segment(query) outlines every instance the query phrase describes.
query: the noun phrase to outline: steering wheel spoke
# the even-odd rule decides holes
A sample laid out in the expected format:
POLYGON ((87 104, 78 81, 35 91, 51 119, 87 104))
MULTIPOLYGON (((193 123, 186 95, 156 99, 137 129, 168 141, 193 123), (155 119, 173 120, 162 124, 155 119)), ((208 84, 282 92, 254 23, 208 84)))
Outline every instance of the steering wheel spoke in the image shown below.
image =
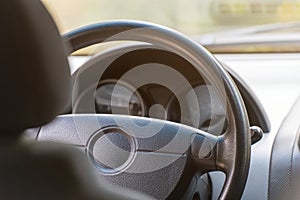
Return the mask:
POLYGON ((191 157, 195 165, 195 169, 196 171, 204 173, 217 170, 216 162, 217 156, 216 151, 218 144, 219 140, 217 136, 201 131, 203 133, 198 133, 193 135, 192 137, 191 150, 191 157))

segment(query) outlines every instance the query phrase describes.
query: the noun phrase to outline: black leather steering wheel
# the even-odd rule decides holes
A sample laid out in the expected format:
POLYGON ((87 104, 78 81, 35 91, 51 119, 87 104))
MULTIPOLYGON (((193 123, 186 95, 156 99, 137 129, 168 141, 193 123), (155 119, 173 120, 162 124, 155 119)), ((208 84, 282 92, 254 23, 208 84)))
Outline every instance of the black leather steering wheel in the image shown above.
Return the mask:
MULTIPOLYGON (((84 136, 85 140, 82 141, 89 151, 88 155, 96 166, 98 161, 94 160, 92 153, 97 139, 108 133, 120 133, 128 138, 131 145, 131 149, 130 160, 127 164, 126 168, 108 172, 112 176, 123 176, 122 178, 130 184, 137 181, 138 173, 126 177, 126 170, 133 166, 144 165, 151 156, 157 156, 159 161, 170 159, 171 155, 179 156, 170 163, 179 163, 175 164, 178 169, 174 172, 180 174, 180 178, 172 186, 173 192, 169 195, 168 199, 177 199, 186 189, 193 174, 219 170, 226 174, 226 180, 219 199, 240 199, 242 195, 246 182, 248 174, 250 158, 250 132, 248 118, 243 101, 236 86, 230 77, 217 60, 205 49, 200 45, 183 35, 170 29, 157 25, 144 22, 132 21, 112 21, 83 27, 64 35, 64 39, 71 44, 68 54, 80 49, 98 43, 120 40, 140 41, 152 44, 159 48, 176 53, 193 64, 202 76, 214 87, 225 104, 228 115, 227 124, 227 128, 224 134, 220 136, 216 136, 188 126, 160 120, 139 117, 110 115, 97 115, 96 120, 100 126, 91 130, 89 134, 84 136), (155 127, 161 127, 157 134, 150 137, 146 137, 147 129, 155 129, 155 127), (133 125, 138 124, 142 126, 133 125)), ((40 132, 48 137, 58 140, 62 140, 62 138, 52 130, 43 128, 40 132)), ((87 121, 92 117, 88 115, 74 115, 75 123, 79 124, 87 121)), ((63 117, 56 121, 56 127, 66 126, 69 117, 63 117)), ((166 187, 167 186, 157 184, 154 188, 166 187)), ((65 139, 67 142, 71 139, 65 139)), ((130 170, 134 171, 134 167, 130 170)), ((142 180, 139 184, 143 184, 142 180)))

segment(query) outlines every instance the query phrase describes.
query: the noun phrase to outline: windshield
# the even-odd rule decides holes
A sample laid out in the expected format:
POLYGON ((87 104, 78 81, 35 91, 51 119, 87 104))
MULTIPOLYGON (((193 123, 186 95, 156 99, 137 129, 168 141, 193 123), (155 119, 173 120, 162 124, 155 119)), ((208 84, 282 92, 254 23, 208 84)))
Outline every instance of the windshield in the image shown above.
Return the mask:
POLYGON ((272 23, 297 21, 300 20, 300 0, 266 0, 262 1, 254 0, 162 0, 131 0, 129 1, 121 0, 42 0, 52 12, 59 23, 61 31, 65 32, 80 26, 96 22, 117 19, 132 19, 149 21, 170 27, 189 35, 195 35, 207 32, 211 32, 272 23))
POLYGON ((227 52, 300 52, 300 38, 297 33, 300 29, 300 23, 296 23, 300 18, 300 0, 266 0, 262 1, 256 0, 150 0, 129 0, 131 1, 120 0, 42 0, 53 15, 62 33, 64 33, 84 25, 101 22, 109 20, 123 19, 140 20, 161 24, 177 30, 190 36, 198 37, 198 41, 212 52, 218 52, 222 53, 227 52), (252 46, 248 47, 250 41, 252 46))

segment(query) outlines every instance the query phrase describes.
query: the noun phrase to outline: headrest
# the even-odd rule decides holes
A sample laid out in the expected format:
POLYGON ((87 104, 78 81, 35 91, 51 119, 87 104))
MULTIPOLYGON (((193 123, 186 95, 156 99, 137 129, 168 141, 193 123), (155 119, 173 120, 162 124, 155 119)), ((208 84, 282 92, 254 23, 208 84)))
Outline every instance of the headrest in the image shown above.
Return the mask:
POLYGON ((0 26, 1 24, 0 39, 1 48, 0 57, 0 136, 9 136, 28 128, 40 126, 50 121, 57 115, 63 113, 70 101, 70 72, 66 54, 62 40, 58 30, 53 20, 44 6, 39 0, 2 0, 0 3, 0 26))

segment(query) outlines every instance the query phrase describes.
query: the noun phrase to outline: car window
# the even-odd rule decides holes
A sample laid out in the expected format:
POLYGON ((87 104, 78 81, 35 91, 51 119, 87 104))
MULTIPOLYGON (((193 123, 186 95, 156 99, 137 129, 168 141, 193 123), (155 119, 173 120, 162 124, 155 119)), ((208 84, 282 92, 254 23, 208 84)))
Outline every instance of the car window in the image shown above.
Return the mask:
POLYGON ((162 0, 131 0, 129 1, 119 0, 43 0, 47 7, 51 10, 59 24, 62 32, 68 31, 82 25, 109 20, 118 19, 128 19, 143 20, 158 23, 178 30, 189 35, 195 35, 203 33, 228 30, 238 28, 272 23, 296 21, 300 20, 300 0, 266 0, 262 1, 252 0, 162 0))

